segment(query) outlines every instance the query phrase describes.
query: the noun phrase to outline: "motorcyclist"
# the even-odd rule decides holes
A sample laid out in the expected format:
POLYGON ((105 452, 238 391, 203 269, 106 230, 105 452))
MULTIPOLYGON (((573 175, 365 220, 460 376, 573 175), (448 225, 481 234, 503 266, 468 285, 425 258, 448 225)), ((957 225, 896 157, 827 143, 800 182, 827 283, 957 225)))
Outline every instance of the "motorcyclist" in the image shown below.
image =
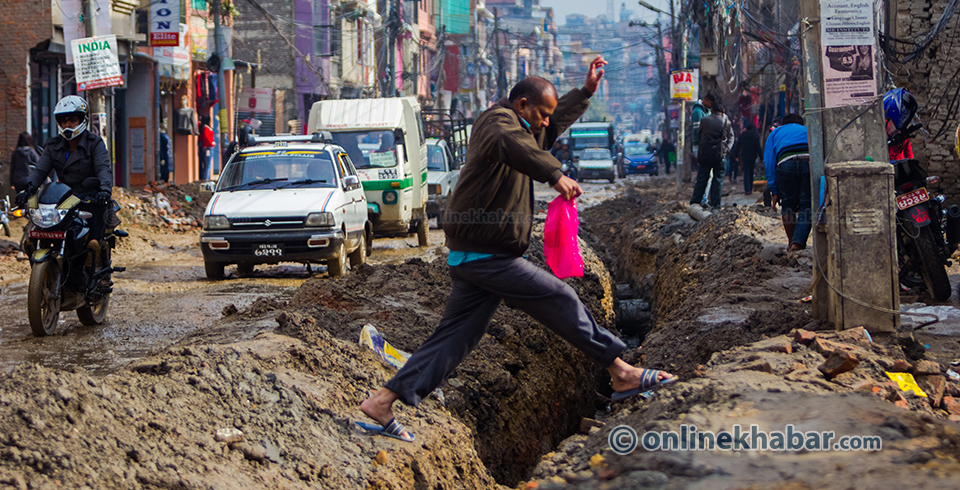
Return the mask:
MULTIPOLYGON (((17 207, 25 207, 30 197, 34 195, 51 171, 55 171, 58 180, 72 188, 73 193, 79 197, 92 200, 95 209, 101 209, 105 211, 101 220, 94 220, 94 227, 91 231, 92 238, 98 239, 102 237, 105 228, 113 229, 121 223, 112 205, 112 184, 110 158, 103 139, 87 130, 87 103, 82 97, 72 95, 62 98, 55 107, 54 116, 58 126, 58 135, 48 140, 38 163, 31 171, 24 189, 16 197, 17 207), (97 186, 85 187, 84 181, 94 176, 98 182, 97 186)), ((32 244, 27 244, 32 250, 32 244)))
POLYGON ((888 91, 885 95, 883 102, 884 106, 886 130, 888 135, 888 144, 889 160, 914 159, 910 138, 911 124, 918 109, 918 103, 911 93, 902 87, 888 91))

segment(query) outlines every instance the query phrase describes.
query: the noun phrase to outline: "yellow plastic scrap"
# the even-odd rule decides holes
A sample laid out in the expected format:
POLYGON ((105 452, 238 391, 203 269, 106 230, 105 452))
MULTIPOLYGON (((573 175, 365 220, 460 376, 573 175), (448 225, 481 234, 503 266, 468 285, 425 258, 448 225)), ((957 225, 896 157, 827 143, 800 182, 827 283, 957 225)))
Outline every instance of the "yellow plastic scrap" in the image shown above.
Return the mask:
POLYGON ((926 397, 928 396, 917 384, 912 374, 899 372, 895 373, 885 372, 886 375, 892 380, 896 382, 902 391, 913 391, 917 396, 926 397))
POLYGON ((593 467, 599 467, 603 465, 604 464, 604 460, 603 456, 599 454, 596 454, 590 458, 590 466, 593 467))

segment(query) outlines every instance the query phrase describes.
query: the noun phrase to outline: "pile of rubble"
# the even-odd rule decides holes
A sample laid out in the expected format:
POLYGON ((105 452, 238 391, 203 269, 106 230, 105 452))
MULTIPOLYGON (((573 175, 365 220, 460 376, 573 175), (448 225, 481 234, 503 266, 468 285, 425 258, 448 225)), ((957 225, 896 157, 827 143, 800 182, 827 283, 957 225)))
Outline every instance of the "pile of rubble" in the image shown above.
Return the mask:
POLYGON ((199 229, 202 224, 202 214, 211 195, 210 189, 204 189, 200 183, 181 185, 152 182, 140 190, 133 191, 117 188, 114 193, 114 197, 121 205, 120 217, 124 222, 143 227, 166 228, 176 232, 187 232, 199 229))

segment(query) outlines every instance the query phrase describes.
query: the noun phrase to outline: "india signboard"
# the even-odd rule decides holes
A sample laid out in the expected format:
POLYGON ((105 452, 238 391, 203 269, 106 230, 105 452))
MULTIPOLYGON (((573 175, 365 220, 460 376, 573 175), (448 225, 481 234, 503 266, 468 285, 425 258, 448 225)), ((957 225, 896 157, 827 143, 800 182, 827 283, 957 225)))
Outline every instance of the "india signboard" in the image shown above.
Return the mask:
POLYGON ((149 46, 178 46, 180 34, 180 0, 154 0, 150 2, 149 26, 150 38, 149 46))
POLYGON ((107 87, 124 85, 120 69, 116 36, 111 35, 100 37, 73 39, 71 48, 74 59, 77 87, 81 91, 107 87))

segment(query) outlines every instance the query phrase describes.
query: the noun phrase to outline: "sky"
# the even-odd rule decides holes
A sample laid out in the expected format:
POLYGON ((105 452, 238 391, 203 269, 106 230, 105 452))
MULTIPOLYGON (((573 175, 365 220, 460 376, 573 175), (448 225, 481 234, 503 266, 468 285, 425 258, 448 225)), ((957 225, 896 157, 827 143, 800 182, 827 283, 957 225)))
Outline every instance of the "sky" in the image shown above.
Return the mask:
MULTIPOLYGON (((557 24, 562 26, 566 21, 566 15, 574 13, 578 13, 591 17, 595 17, 606 12, 607 0, 594 0, 590 1, 578 0, 540 0, 540 5, 546 7, 553 7, 557 24)), ((652 22, 657 18, 657 14, 652 12, 641 6, 634 0, 614 0, 614 14, 618 19, 622 2, 626 4, 626 9, 634 11, 634 17, 652 22)), ((650 4, 659 8, 665 12, 669 12, 669 0, 644 0, 650 4)), ((663 21, 669 20, 665 15, 663 21)))

